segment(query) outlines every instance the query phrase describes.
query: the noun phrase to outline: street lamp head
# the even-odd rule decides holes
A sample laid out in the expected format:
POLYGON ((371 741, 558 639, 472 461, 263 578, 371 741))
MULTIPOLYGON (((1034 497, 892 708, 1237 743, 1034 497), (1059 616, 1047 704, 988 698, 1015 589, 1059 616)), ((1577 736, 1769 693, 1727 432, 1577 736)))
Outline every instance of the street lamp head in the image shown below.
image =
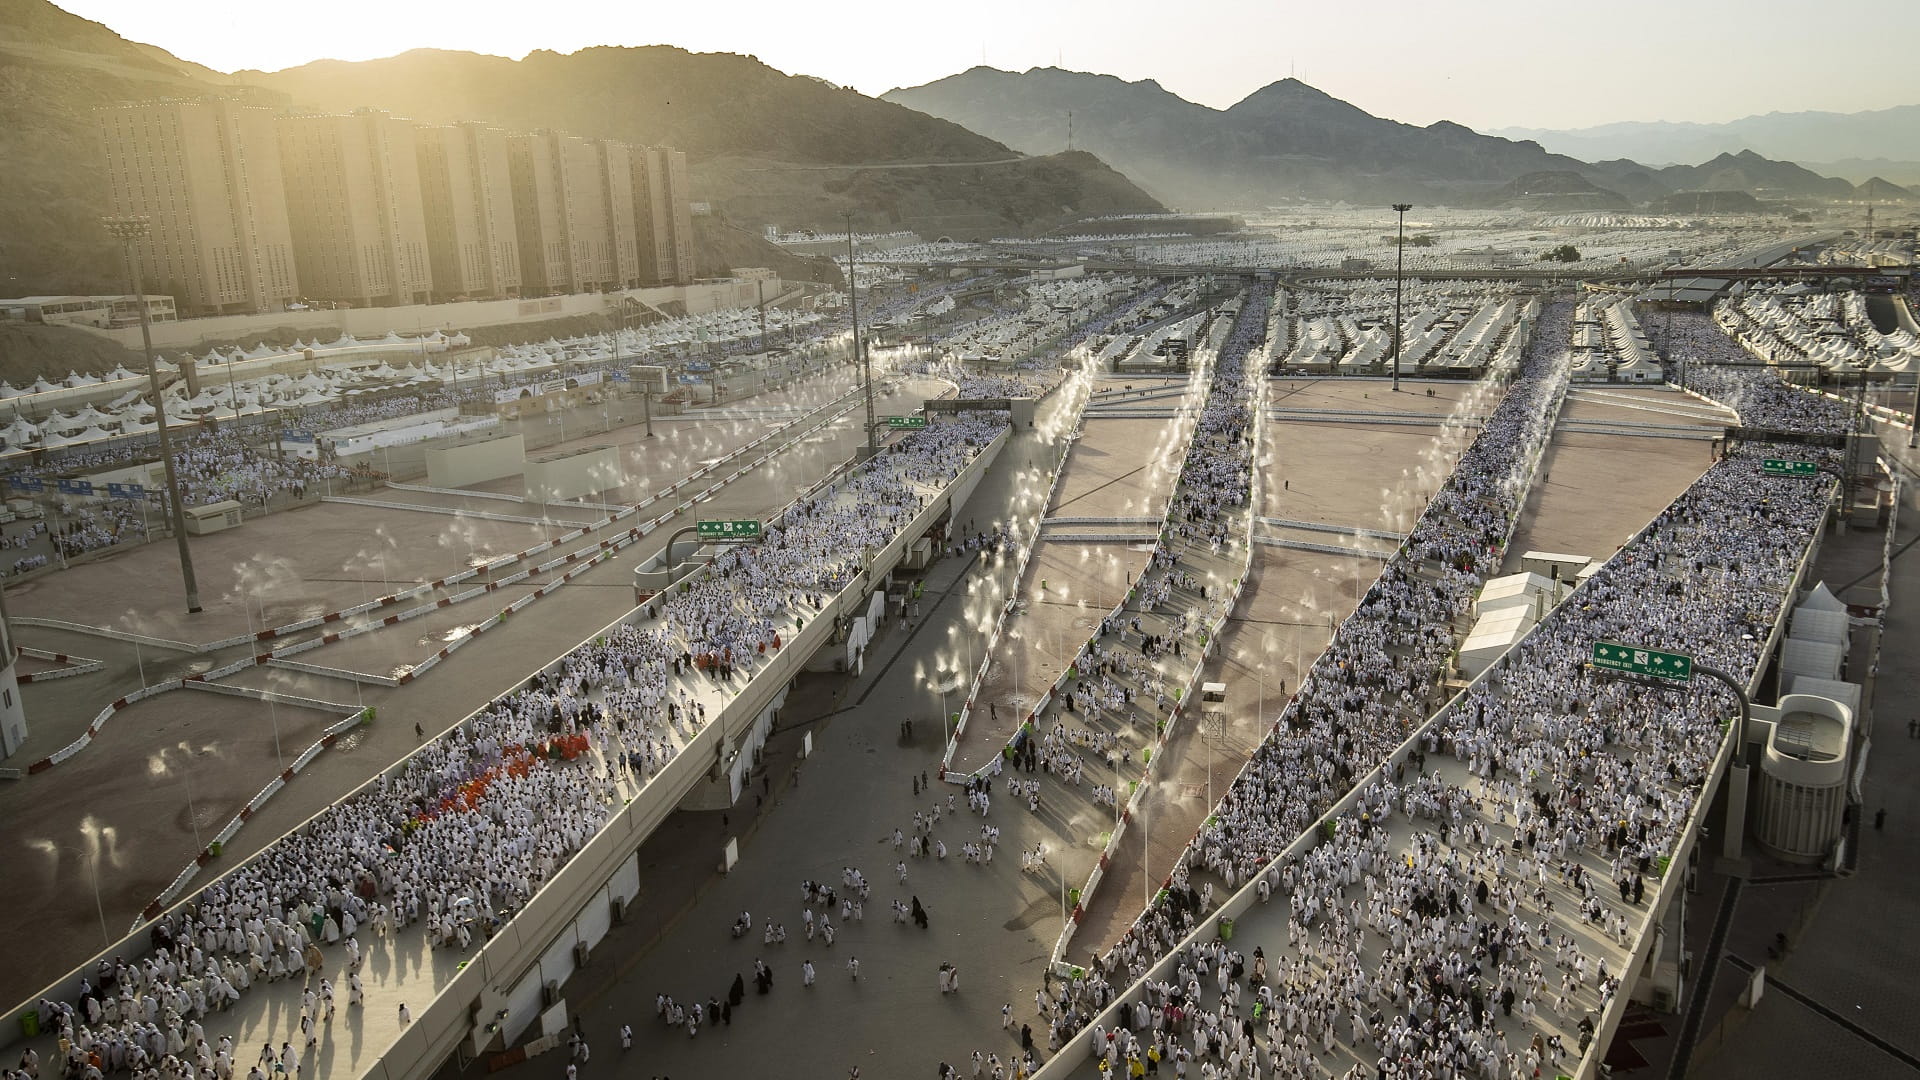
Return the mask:
POLYGON ((1412 204, 1404 203, 1396 203, 1392 205, 1392 209, 1403 214, 1412 209, 1412 204))

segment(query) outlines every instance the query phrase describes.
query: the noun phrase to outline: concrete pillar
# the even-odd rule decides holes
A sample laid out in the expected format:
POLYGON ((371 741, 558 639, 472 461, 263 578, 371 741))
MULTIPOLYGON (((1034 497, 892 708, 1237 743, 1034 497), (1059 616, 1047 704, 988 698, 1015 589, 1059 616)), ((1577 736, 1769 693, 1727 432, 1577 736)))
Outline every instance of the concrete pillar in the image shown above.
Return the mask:
POLYGON ((1748 797, 1749 767, 1737 762, 1729 766, 1724 792, 1726 800, 1722 841, 1722 856, 1727 859, 1739 859, 1743 857, 1743 846, 1748 797))

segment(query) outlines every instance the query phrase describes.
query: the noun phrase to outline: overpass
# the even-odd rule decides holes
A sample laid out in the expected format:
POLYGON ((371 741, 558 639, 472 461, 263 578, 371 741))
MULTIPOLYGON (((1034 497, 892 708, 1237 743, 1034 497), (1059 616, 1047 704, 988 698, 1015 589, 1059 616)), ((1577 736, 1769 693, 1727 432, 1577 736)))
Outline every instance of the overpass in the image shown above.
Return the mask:
MULTIPOLYGON (((1345 795, 1252 876, 1245 878, 1183 938, 1160 954, 1140 976, 1115 985, 1116 997, 1084 1024, 1036 1075, 1039 1080, 1092 1076, 1096 1031, 1131 1024, 1124 1010, 1145 997, 1148 983, 1175 981, 1183 958, 1196 946, 1226 938, 1264 945, 1274 972, 1292 959, 1290 885, 1294 868, 1352 859, 1361 840, 1387 836, 1379 851, 1389 866, 1415 850, 1472 850, 1448 835, 1445 810, 1436 816, 1405 812, 1397 797, 1389 808, 1378 804, 1378 791, 1404 775, 1406 783, 1437 782, 1469 796, 1483 782, 1450 754, 1437 752, 1425 739, 1457 712, 1477 708, 1476 694, 1500 695, 1508 670, 1504 660, 1481 673, 1364 775, 1353 777, 1345 795)), ((1539 1019, 1528 1016, 1521 1029, 1561 1035, 1567 1044, 1568 1059, 1540 1064, 1562 1075, 1591 1080, 1606 1075, 1602 1062, 1642 979, 1679 999, 1683 982, 1701 973, 1687 970, 1678 929, 1687 900, 1688 867, 1704 837, 1703 827, 1725 785, 1734 806, 1744 806, 1755 742, 1768 731, 1765 723, 1728 722, 1716 735, 1701 776, 1685 778, 1676 785, 1693 793, 1682 829, 1647 882, 1645 902, 1623 905, 1624 934, 1580 918, 1580 891, 1541 873, 1540 884, 1558 913, 1542 916, 1542 931, 1573 942, 1588 959, 1601 959, 1622 982, 1617 994, 1597 995, 1589 980, 1553 1005, 1553 994, 1543 993, 1539 1019), (1592 1024, 1590 1040, 1580 1039, 1572 1018, 1584 1014, 1592 1024)), ((1786 635, 1788 616, 1818 554, 1820 533, 1814 529, 1792 566, 1764 588, 1775 600, 1773 609, 1755 620, 1757 661, 1743 682, 1746 698, 1753 697, 1769 675, 1769 659, 1786 635)), ((1377 1050, 1348 1054, 1347 1022, 1341 1021, 1328 1069, 1336 1076, 1354 1059, 1371 1075, 1377 1050)), ((1385 931, 1369 921, 1365 939, 1357 943, 1362 968, 1401 961, 1386 955, 1385 931)), ((1320 958, 1334 951, 1329 938, 1315 955, 1303 942, 1298 951, 1307 978, 1321 978, 1320 958)), ((1716 851, 1737 859, 1744 826, 1735 815, 1716 851)), ((1510 833, 1519 852, 1519 831, 1487 815, 1489 836, 1504 849, 1510 833)), ((1591 599, 1592 583, 1582 583, 1557 610, 1572 610, 1591 599)), ((1657 522, 1642 529, 1622 550, 1657 543, 1657 522)), ((1606 880, 1607 862, 1591 850, 1584 855, 1585 870, 1606 880)), ((1637 747, 1619 744, 1596 752, 1628 754, 1637 747)), ((1453 824, 1474 820, 1476 799, 1453 824)), ((1541 955, 1541 950, 1521 949, 1514 962, 1541 955)), ((1550 633, 1555 621, 1551 615, 1533 633, 1550 633)), ((1721 700, 1694 706, 1721 714, 1721 700)), ((1466 879, 1481 877, 1486 868, 1476 861, 1466 879)), ((1538 905, 1522 902, 1525 916, 1539 916, 1538 905)), ((1501 1022, 1490 991, 1488 1013, 1501 1022)), ((1484 985, 1497 988, 1498 979, 1485 974, 1484 985)), ((1561 973, 1549 968, 1549 987, 1561 973)))
POLYGON ((1686 267, 1644 272, 1638 276, 1663 280, 1700 278, 1749 280, 1764 279, 1825 280, 1879 276, 1888 277, 1906 277, 1911 275, 1911 267, 1815 266, 1765 266, 1759 267, 1702 268, 1686 267))
MULTIPOLYGON (((679 751, 650 777, 620 782, 625 802, 615 802, 604 825, 489 938, 463 955, 427 948, 426 963, 374 964, 367 973, 367 1014, 386 1017, 378 1027, 371 1020, 329 1071, 396 1080, 428 1076, 456 1054, 466 1059, 513 1042, 533 1024, 565 1007, 556 992, 639 892, 641 877, 636 851, 648 835, 688 800, 736 793, 792 681, 819 650, 840 646, 846 626, 873 613, 876 593, 921 538, 965 502, 1010 437, 1003 427, 944 483, 912 483, 920 493, 919 510, 882 545, 869 551, 860 571, 817 610, 802 609, 803 622, 791 633, 782 625, 783 647, 749 658, 745 686, 694 676, 684 680, 712 717, 698 729, 672 737, 679 751), (414 1013, 410 1025, 391 1026, 395 1001, 406 1001, 414 1013)), ((136 963, 153 951, 145 919, 133 931, 0 1018, 10 1033, 22 1033, 22 1020, 44 997, 67 1001, 100 960, 118 957, 136 963)), ((645 628, 664 625, 664 605, 657 596, 589 635, 468 716, 468 722, 543 676, 558 672, 573 652, 625 626, 645 628)), ((236 1008, 285 1016, 301 989, 297 980, 284 986, 255 986, 236 1008)), ((846 462, 789 504, 788 510, 840 481, 836 500, 852 503, 843 479, 854 469, 884 467, 895 455, 883 455, 873 463, 846 462)), ((389 785, 416 763, 411 754, 341 798, 352 799, 389 785)), ((222 883, 276 852, 271 845, 208 884, 222 883)), ((425 945, 418 926, 400 932, 409 951, 425 945)), ((167 911, 172 916, 204 895, 205 885, 167 911)), ((295 829, 308 829, 319 815, 295 829)))

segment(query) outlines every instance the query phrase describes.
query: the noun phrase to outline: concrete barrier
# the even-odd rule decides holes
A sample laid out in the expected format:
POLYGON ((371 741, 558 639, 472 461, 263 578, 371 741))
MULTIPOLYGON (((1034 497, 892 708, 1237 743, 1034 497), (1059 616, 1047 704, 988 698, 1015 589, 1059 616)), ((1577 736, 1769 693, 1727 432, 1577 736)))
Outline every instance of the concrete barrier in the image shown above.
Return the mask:
POLYGON ((103 669, 105 663, 101 660, 61 653, 57 653, 16 645, 16 655, 67 665, 63 667, 36 672, 17 674, 16 681, 22 685, 45 682, 93 673, 103 669))

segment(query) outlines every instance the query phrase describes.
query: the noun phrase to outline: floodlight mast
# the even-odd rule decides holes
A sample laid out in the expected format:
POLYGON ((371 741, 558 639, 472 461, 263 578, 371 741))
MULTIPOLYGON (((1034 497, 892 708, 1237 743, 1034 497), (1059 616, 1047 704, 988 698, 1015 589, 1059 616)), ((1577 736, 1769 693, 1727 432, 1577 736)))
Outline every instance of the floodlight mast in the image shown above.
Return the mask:
POLYGON ((1396 203, 1391 208, 1398 213, 1398 235, 1396 249, 1395 297, 1392 344, 1392 388, 1395 393, 1400 390, 1399 380, 1402 333, 1401 323, 1404 253, 1404 214, 1412 208, 1412 204, 1396 203))
POLYGON ((875 420, 870 359, 862 339, 857 307, 857 273, 854 234, 852 224, 852 213, 847 213, 846 218, 848 253, 848 282, 853 341, 856 359, 861 364, 866 424, 866 456, 871 457, 878 453, 875 420))
POLYGON ((167 415, 152 348, 149 313, 144 297, 141 271, 135 252, 137 243, 151 234, 150 220, 144 216, 105 216, 101 222, 108 233, 120 241, 129 271, 141 330, 143 357, 156 411, 156 429, 170 511, 170 521, 175 537, 189 614, 202 611, 185 528, 184 510, 172 452, 167 415))

